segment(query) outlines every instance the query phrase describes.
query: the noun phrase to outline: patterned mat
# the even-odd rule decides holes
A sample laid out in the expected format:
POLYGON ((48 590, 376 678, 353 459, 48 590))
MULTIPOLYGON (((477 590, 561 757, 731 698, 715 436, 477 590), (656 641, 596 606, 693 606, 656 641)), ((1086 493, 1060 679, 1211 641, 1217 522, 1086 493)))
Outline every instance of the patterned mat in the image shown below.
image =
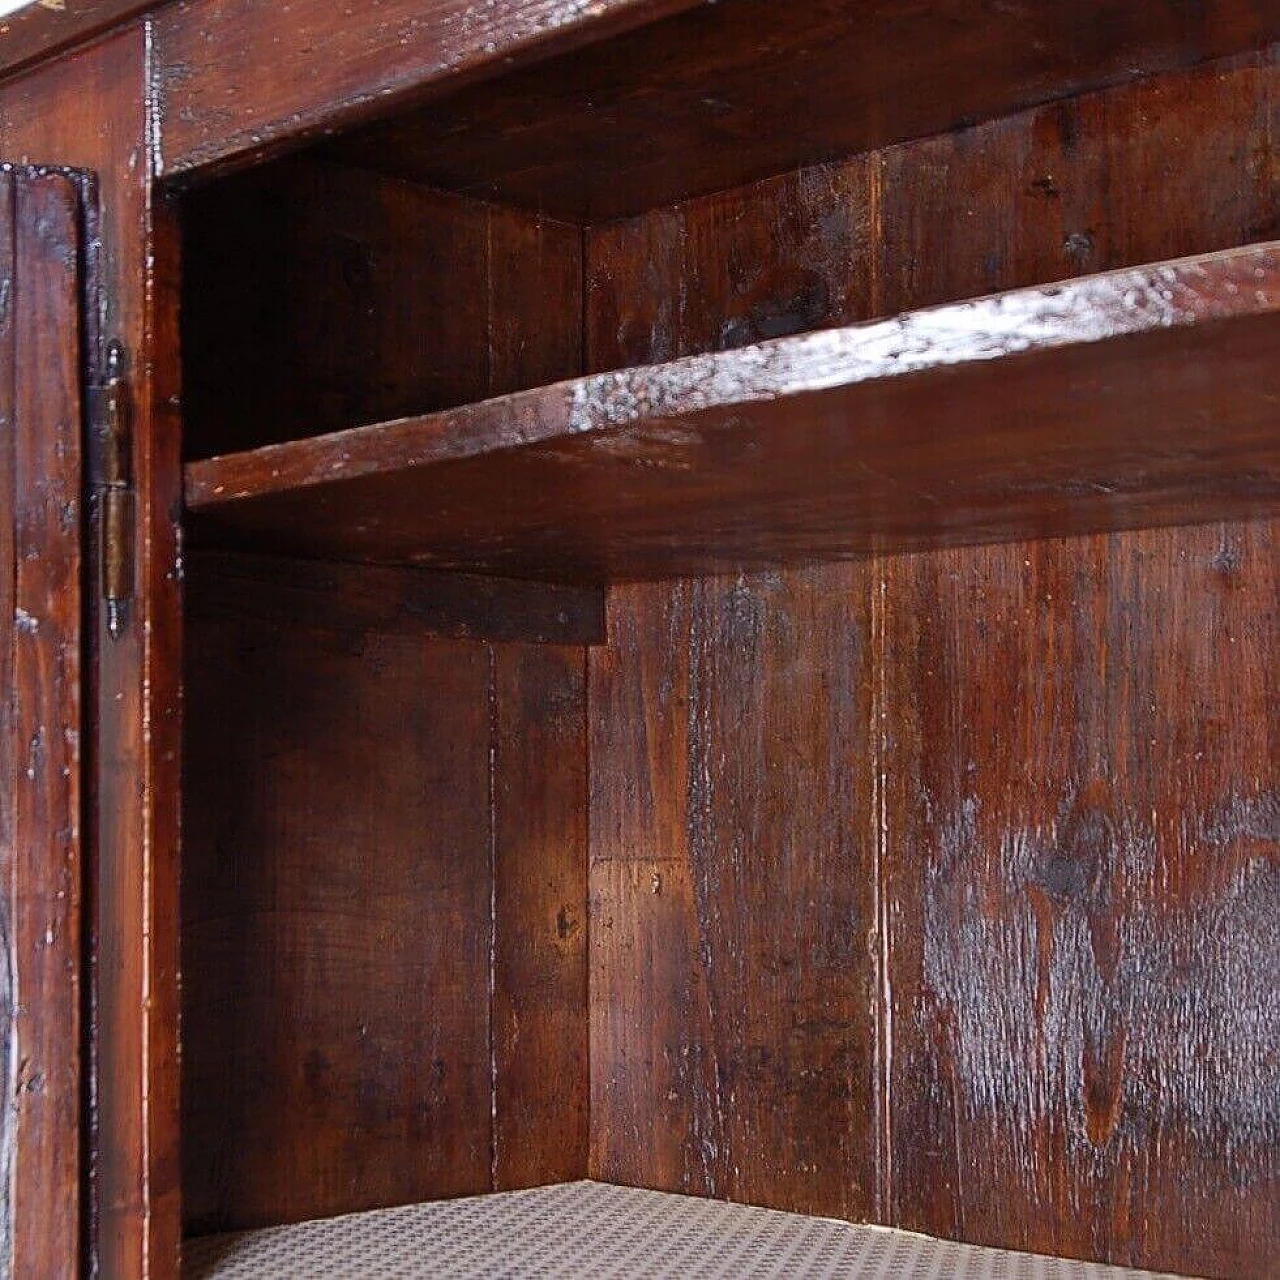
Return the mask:
POLYGON ((908 1233, 655 1192, 581 1181, 534 1190, 411 1206, 241 1234, 191 1240, 185 1250, 184 1280, 316 1280, 345 1277, 378 1280, 656 1280, 726 1280, 857 1277, 874 1280, 1116 1280, 1150 1277, 1151 1273, 960 1245, 908 1233))

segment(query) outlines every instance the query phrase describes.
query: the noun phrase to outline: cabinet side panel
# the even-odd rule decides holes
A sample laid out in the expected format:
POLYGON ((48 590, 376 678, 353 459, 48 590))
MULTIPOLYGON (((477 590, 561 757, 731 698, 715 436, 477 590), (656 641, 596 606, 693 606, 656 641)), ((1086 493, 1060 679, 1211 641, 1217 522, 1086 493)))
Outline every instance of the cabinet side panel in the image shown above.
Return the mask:
POLYGON ((188 457, 202 457, 442 408, 575 376, 581 366, 581 230, 557 222, 328 163, 284 161, 187 194, 184 201, 184 444, 188 457))
POLYGON ((587 1177, 588 1101, 587 962, 586 650, 559 646, 495 645, 493 698, 494 946, 493 996, 494 1147, 493 1189, 503 1191, 587 1177))
POLYGON ((183 904, 183 1161, 186 1222, 193 1233, 268 1225, 489 1189, 490 1113, 488 991, 490 954, 489 665, 485 646, 405 636, 218 622, 193 612, 189 619, 183 904))

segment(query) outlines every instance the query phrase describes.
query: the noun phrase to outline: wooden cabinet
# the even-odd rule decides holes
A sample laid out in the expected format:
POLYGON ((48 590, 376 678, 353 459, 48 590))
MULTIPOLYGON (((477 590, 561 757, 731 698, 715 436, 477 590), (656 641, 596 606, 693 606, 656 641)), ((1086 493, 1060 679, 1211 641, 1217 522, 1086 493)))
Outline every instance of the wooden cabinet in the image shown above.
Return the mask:
MULTIPOLYGON (((1276 525, 1280 494, 1280 11, 1273 2, 1018 4, 719 0, 390 0, 355 14, 312 0, 189 0, 164 6, 75 0, 0 24, 0 157, 22 167, 0 173, 0 464, 7 716, 0 739, 5 1008, 5 1247, 16 1276, 173 1277, 187 1275, 317 1273, 406 1254, 424 1275, 655 1267, 686 1275, 750 1238, 763 1275, 878 1264, 906 1240, 834 1225, 863 1223, 970 1245, 1193 1275, 1266 1276, 1280 1247, 1280 896, 1275 765, 1276 525), (258 1230, 475 1196, 487 1199, 263 1236, 258 1230), (526 1252, 465 1262, 468 1224, 526 1252), (774 1220, 701 1200, 808 1215, 774 1220), (612 1222, 632 1252, 599 1253, 612 1222)), ((961 1253, 900 1254, 891 1265, 961 1268, 961 1253)))

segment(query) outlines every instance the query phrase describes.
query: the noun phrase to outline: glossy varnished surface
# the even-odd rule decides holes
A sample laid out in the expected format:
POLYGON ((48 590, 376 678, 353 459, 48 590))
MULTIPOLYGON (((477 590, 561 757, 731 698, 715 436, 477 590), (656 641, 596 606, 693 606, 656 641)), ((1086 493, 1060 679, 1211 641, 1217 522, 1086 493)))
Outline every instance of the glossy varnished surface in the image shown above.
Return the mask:
POLYGON ((178 1142, 178 876, 180 625, 177 532, 180 436, 175 384, 178 373, 175 241, 149 187, 146 32, 135 28, 0 84, 0 150, 7 159, 75 165, 98 173, 101 209, 102 327, 133 353, 129 371, 134 403, 132 475, 137 489, 135 604, 118 639, 109 639, 104 618, 91 615, 88 642, 95 656, 86 693, 92 730, 85 747, 92 753, 89 806, 92 913, 96 1074, 91 1185, 101 1275, 166 1276, 176 1268, 180 1236, 178 1142))
MULTIPOLYGON (((593 1172, 675 1190, 707 1185, 798 1208, 813 1152, 832 1164, 843 1131, 860 1153, 844 1174, 884 1222, 951 1236, 1211 1275, 1266 1274, 1278 1247, 1274 1103, 1259 1100, 1259 1046, 1274 1040, 1275 996, 1248 964, 1274 949, 1275 659, 1274 525, 1258 524, 973 548, 717 580, 614 589, 611 646, 592 652, 593 974, 593 1102, 593 1172), (852 1117, 834 1079, 807 1079, 801 1106, 786 1034, 741 1054, 724 1030, 744 989, 823 976, 822 997, 805 1005, 843 1015, 804 1023, 817 1063, 876 1044, 852 1117), (772 1142, 754 1146, 725 1082, 753 1080, 772 1142), (778 934, 756 929, 757 913, 808 932, 793 965, 777 964, 778 934), (864 946, 833 965, 831 939, 848 926, 864 946), (679 889, 680 885, 740 885, 746 900, 679 889), (806 867, 855 877, 812 891, 806 867), (651 873, 662 860, 675 896, 653 894, 651 873), (796 729, 792 692, 808 691, 811 716, 796 729), (1238 1078, 1254 1102, 1238 1109, 1223 1091, 1238 1078), (854 889, 875 901, 851 911, 854 889)), ((589 234, 589 369, 615 368, 1064 276, 1274 236, 1279 213, 1272 144, 1274 67, 1266 56, 1139 84, 602 228, 589 234)))
POLYGON ((81 797, 81 476, 80 471, 82 230, 81 195, 71 177, 0 169, 0 581, 0 683, 5 701, 0 728, 0 1163, 0 1272, 17 1277, 70 1275, 79 1270, 82 1244, 81 797))
POLYGON ((1035 534, 1177 522, 1266 511, 1277 498, 1274 364, 1280 273, 1274 246, 1265 245, 1068 283, 658 366, 602 375, 416 420, 391 423, 192 464, 187 470, 187 499, 198 538, 294 552, 582 579, 633 578, 1035 534))

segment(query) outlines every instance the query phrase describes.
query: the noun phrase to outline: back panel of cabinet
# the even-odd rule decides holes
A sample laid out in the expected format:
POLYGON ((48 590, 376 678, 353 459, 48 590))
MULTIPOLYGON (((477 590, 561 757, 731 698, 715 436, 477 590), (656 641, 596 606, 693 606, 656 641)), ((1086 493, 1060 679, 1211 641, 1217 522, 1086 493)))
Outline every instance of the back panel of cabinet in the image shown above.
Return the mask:
MULTIPOLYGON (((810 569, 614 589, 608 646, 591 658, 592 1171, 605 1178, 897 1225, 972 1241, 1205 1274, 1264 1272, 1280 1238, 1280 1111, 1272 1051, 1280 1025, 1275 969, 1280 916, 1273 664, 1277 630, 1274 527, 1265 522, 965 549, 810 569)), ((596 369, 672 356, 1020 284, 1276 235, 1280 204, 1275 138, 1277 87, 1274 54, 1055 104, 994 124, 714 196, 599 229, 588 236, 588 362, 596 369)))
MULTIPOLYGON (((1274 526, 1264 521, 866 558, 852 563, 611 588, 607 636, 565 624, 591 611, 573 594, 540 611, 522 583, 459 591, 413 569, 223 559, 189 581, 184 879, 184 1189, 188 1229, 201 1233, 584 1175, 902 1226, 966 1240, 1208 1274, 1263 1268, 1277 1245, 1276 983, 1276 879, 1274 526)), ((1280 232, 1275 49, 1048 104, 957 132, 879 149, 609 221, 583 195, 547 216, 516 178, 462 193, 431 190, 371 149, 380 135, 400 161, 447 113, 269 166, 188 197, 185 312, 188 454, 199 457, 462 403, 579 374, 722 350, 989 292, 1275 238, 1280 232)), ((663 174, 648 170, 622 193, 628 212, 663 174)))

